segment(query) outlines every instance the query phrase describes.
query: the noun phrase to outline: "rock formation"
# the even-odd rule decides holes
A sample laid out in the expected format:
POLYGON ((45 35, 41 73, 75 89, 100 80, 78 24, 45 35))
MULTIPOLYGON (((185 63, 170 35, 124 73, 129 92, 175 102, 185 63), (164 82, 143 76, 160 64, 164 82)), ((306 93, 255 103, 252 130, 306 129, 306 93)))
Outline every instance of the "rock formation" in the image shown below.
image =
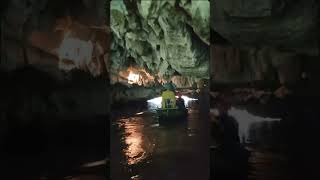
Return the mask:
POLYGON ((176 75, 184 77, 187 81, 198 78, 209 78, 209 46, 210 42, 209 15, 209 1, 181 1, 175 0, 153 1, 129 1, 111 1, 111 17, 112 43, 111 47, 112 53, 111 74, 117 75, 118 70, 127 70, 129 67, 142 68, 156 79, 167 79, 172 76, 176 75))
POLYGON ((6 133, 15 131, 13 129, 19 127, 19 131, 33 123, 39 125, 42 129, 53 128, 62 121, 69 120, 87 121, 98 116, 105 117, 109 116, 110 92, 108 79, 109 49, 109 30, 105 24, 109 24, 106 14, 109 14, 109 4, 102 0, 74 0, 70 1, 56 0, 22 0, 18 1, 7 1, 1 2, 1 49, 0 72, 1 85, 0 95, 2 100, 0 104, 0 143, 2 143, 1 139, 6 133))
POLYGON ((306 1, 302 0, 281 0, 277 1, 269 0, 250 0, 246 1, 227 0, 223 1, 214 1, 211 5, 211 27, 222 36, 233 44, 242 46, 246 45, 253 46, 263 46, 284 47, 290 49, 298 49, 301 51, 305 50, 311 53, 319 50, 316 48, 318 33, 318 21, 319 3, 315 0, 310 0, 306 1))
POLYGON ((65 2, 60 0, 56 1, 48 1, 50 0, 40 1, 36 0, 30 1, 23 0, 23 1, 7 1, 2 12, 1 27, 1 39, 2 54, 0 66, 2 70, 11 71, 25 66, 30 65, 53 75, 59 74, 60 70, 68 71, 72 69, 79 69, 87 71, 96 76, 108 73, 106 72, 108 61, 108 43, 109 39, 106 19, 106 2, 102 0, 86 1, 77 0, 65 2))
POLYGON ((264 1, 260 0, 256 1, 251 0, 245 1, 225 0, 227 1, 213 1, 211 4, 211 18, 210 22, 211 34, 211 76, 214 83, 246 83, 256 81, 265 81, 284 84, 295 84, 299 82, 303 74, 308 74, 308 76, 315 84, 319 81, 315 78, 319 75, 315 69, 319 67, 318 58, 319 54, 318 33, 318 22, 319 2, 312 0, 308 1, 296 0, 284 0, 274 1, 270 0, 264 1))
POLYGON ((240 48, 229 45, 213 45, 211 48, 211 73, 213 82, 226 83, 246 83, 256 81, 265 81, 286 84, 291 84, 296 82, 300 79, 303 72, 310 70, 305 64, 310 64, 315 63, 313 56, 302 55, 293 51, 282 51, 276 48, 267 47, 259 48, 255 47, 249 48, 240 48))

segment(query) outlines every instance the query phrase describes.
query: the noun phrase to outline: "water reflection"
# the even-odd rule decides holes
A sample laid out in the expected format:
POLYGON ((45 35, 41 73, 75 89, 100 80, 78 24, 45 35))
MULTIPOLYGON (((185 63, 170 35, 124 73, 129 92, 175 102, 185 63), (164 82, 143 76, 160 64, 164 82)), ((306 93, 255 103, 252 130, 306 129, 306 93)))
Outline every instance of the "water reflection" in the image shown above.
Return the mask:
POLYGON ((229 110, 228 114, 232 116, 238 121, 239 125, 239 136, 245 141, 249 141, 249 131, 251 126, 257 123, 262 122, 269 122, 278 121, 282 120, 280 118, 276 118, 262 117, 254 115, 250 113, 246 110, 238 109, 234 107, 233 107, 229 110))
POLYGON ((137 121, 142 120, 142 119, 138 117, 133 117, 135 118, 123 119, 122 121, 124 130, 126 135, 125 138, 125 142, 127 146, 124 150, 124 152, 127 158, 128 164, 129 165, 135 164, 145 159, 146 155, 146 151, 143 146, 143 141, 142 126, 134 122, 137 121))
POLYGON ((114 163, 120 166, 116 169, 112 170, 116 177, 113 179, 153 179, 157 180, 164 179, 196 179, 206 173, 201 173, 207 168, 194 167, 194 164, 202 164, 208 156, 203 154, 207 151, 207 147, 202 141, 204 137, 201 129, 204 125, 199 124, 205 121, 199 121, 199 111, 195 109, 199 106, 193 106, 188 109, 190 110, 188 118, 185 122, 178 123, 171 126, 163 126, 159 124, 156 114, 149 110, 137 112, 129 118, 121 118, 116 121, 116 125, 120 128, 117 132, 121 141, 118 147, 112 147, 119 156, 114 163), (193 170, 194 168, 198 168, 198 170, 193 170), (127 178, 118 178, 123 176, 127 178), (123 164, 124 166, 122 171, 123 164))

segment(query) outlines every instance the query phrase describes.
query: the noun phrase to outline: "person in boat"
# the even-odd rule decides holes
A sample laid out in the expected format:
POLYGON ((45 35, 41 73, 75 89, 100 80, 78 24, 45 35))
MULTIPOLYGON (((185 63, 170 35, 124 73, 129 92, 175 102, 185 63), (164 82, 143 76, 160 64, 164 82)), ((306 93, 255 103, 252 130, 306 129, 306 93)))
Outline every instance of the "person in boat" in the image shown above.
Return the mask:
POLYGON ((174 87, 171 82, 164 84, 165 91, 162 92, 162 109, 171 109, 176 108, 176 103, 175 92, 174 87))
POLYGON ((229 115, 228 112, 229 111, 231 107, 231 102, 230 104, 229 99, 223 96, 218 99, 217 107, 218 113, 217 119, 218 119, 222 133, 222 137, 221 142, 222 145, 227 145, 236 144, 240 143, 239 130, 239 125, 236 119, 229 115))
POLYGON ((182 97, 181 93, 179 92, 177 93, 178 97, 176 101, 176 105, 178 109, 185 109, 186 107, 185 106, 185 102, 183 98, 182 97))
POLYGON ((240 143, 239 133, 239 125, 236 119, 231 116, 228 112, 231 108, 231 100, 223 94, 222 96, 217 98, 217 111, 216 113, 218 122, 217 133, 218 137, 217 141, 219 145, 214 151, 214 155, 213 159, 217 159, 213 162, 215 170, 216 177, 224 179, 237 179, 242 180, 247 179, 248 175, 248 165, 250 154, 250 152, 246 149, 244 145, 240 143))

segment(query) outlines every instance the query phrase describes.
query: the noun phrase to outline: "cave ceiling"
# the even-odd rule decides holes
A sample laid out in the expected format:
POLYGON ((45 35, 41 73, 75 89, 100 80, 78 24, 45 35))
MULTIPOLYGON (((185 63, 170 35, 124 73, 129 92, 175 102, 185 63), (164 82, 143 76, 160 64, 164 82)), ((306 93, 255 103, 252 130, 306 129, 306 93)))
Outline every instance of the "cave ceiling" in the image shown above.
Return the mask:
POLYGON ((315 0, 276 0, 248 0, 244 1, 230 0, 225 0, 221 1, 214 1, 211 5, 211 28, 235 46, 247 46, 252 47, 261 46, 280 47, 284 49, 292 49, 311 54, 316 54, 318 50, 318 42, 316 37, 318 37, 318 26, 319 2, 315 0))
POLYGON ((175 75, 198 78, 209 78, 210 31, 209 27, 210 7, 210 1, 171 0, 155 1, 148 0, 138 1, 115 0, 110 3, 112 41, 111 48, 111 71, 116 72, 127 69, 131 67, 143 68, 152 75, 160 78, 165 77, 171 77, 175 75))

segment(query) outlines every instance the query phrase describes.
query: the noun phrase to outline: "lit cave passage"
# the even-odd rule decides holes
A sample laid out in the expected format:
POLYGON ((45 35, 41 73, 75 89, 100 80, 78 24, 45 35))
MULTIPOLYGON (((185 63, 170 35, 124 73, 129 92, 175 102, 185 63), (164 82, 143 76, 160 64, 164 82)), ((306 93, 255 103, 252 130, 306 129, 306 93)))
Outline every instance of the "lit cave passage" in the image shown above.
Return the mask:
POLYGON ((109 157, 108 147, 110 91, 108 71, 109 57, 109 48, 108 50, 110 28, 105 25, 109 24, 107 15, 109 6, 106 1, 100 0, 85 1, 79 0, 64 1, 60 0, 23 0, 19 1, 1 1, 1 50, 0 73, 1 84, 0 123, 0 148, 1 160, 4 165, 2 179, 75 179, 88 178, 93 180, 98 179, 106 179, 106 161, 109 157))
POLYGON ((211 40, 210 102, 210 129, 211 179, 219 180, 224 179, 234 179, 255 180, 266 179, 270 180, 299 179, 312 179, 319 176, 316 168, 319 161, 319 143, 315 140, 319 135, 319 119, 320 115, 318 110, 319 96, 319 40, 318 36, 319 26, 318 22, 319 2, 315 1, 289 0, 269 1, 238 1, 228 0, 211 2, 211 40))
POLYGON ((111 148, 110 171, 111 179, 173 179, 209 179, 208 159, 209 155, 208 146, 208 112, 209 108, 208 99, 209 64, 210 50, 210 31, 209 27, 210 1, 185 1, 175 0, 153 1, 149 0, 137 1, 118 0, 111 2, 111 31, 112 37, 111 46, 110 80, 112 92, 111 148), (169 111, 161 110, 161 101, 162 93, 170 81, 175 87, 175 91, 180 93, 185 102, 186 109, 169 111), (177 115, 182 112, 182 117, 177 115))

